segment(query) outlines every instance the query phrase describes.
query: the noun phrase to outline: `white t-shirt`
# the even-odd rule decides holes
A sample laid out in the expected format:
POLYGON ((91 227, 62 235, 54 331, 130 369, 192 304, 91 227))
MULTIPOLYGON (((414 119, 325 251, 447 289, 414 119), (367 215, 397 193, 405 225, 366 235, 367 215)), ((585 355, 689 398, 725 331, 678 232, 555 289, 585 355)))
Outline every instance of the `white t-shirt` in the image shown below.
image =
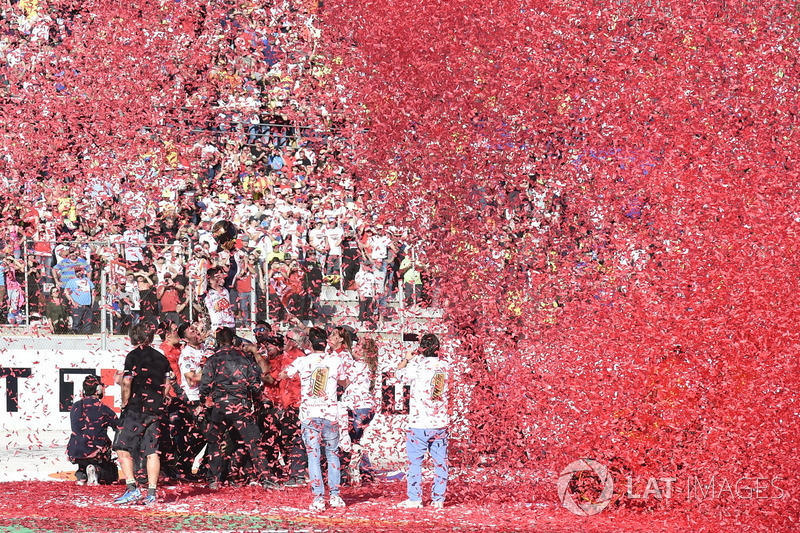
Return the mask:
POLYGON ((342 256, 342 249, 341 244, 344 233, 343 228, 337 226, 333 228, 327 228, 325 233, 328 240, 329 250, 329 255, 334 256, 342 256))
POLYGON ((391 241, 387 236, 374 236, 368 240, 368 245, 372 248, 371 257, 372 261, 382 261, 388 258, 388 248, 391 241))
POLYGON ((195 386, 191 386, 184 374, 201 371, 201 363, 204 356, 204 350, 194 348, 186 344, 182 349, 179 359, 179 368, 183 385, 183 389, 188 400, 193 401, 199 401, 200 397, 199 393, 200 383, 198 382, 195 386))
POLYGON ((448 405, 449 387, 448 382, 450 367, 448 363, 435 357, 425 357, 418 354, 405 368, 396 371, 396 377, 411 386, 408 427, 416 429, 438 429, 447 427, 449 423, 448 405))
POLYGON ((351 360, 347 366, 347 375, 350 382, 344 393, 342 400, 343 404, 352 409, 369 409, 374 408, 376 404, 374 396, 370 390, 371 380, 372 382, 370 370, 366 362, 358 360, 351 360))
POLYGON ((356 284, 358 293, 361 298, 374 298, 378 293, 381 286, 381 281, 374 271, 359 270, 354 278, 356 284))
POLYGON ((235 328, 236 324, 229 295, 228 290, 223 288, 218 291, 211 289, 208 290, 205 300, 206 307, 209 313, 212 331, 222 327, 228 327, 235 328))
POLYGON ((299 376, 301 384, 300 420, 307 420, 313 418, 320 418, 336 422, 338 418, 337 381, 346 379, 346 370, 340 358, 333 354, 326 354, 322 352, 313 352, 305 356, 297 358, 286 368, 286 372, 289 377, 299 376))
POLYGON ((142 248, 145 244, 146 239, 144 233, 136 229, 129 229, 124 232, 122 240, 125 246, 125 260, 134 262, 143 260, 142 248))
POLYGON ((312 228, 308 233, 308 241, 311 246, 316 250, 324 250, 326 243, 326 231, 322 228, 312 228))

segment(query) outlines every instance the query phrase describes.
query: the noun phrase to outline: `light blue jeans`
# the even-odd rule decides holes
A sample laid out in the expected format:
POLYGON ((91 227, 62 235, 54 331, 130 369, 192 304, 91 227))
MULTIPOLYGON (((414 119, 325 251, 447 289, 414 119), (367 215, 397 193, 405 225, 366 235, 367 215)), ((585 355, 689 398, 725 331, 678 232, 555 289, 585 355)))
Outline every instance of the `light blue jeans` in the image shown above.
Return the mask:
POLYGON ((407 491, 408 499, 412 501, 422 501, 422 464, 426 451, 429 451, 434 464, 434 480, 432 490, 432 500, 444 502, 448 476, 447 457, 447 447, 448 433, 446 428, 434 429, 427 429, 409 428, 407 436, 407 449, 409 464, 407 479, 407 491))
POLYGON ((328 481, 330 496, 338 496, 340 488, 339 428, 338 423, 320 418, 313 418, 302 421, 301 430, 308 458, 308 469, 310 481, 310 486, 316 500, 324 499, 325 491, 321 470, 321 464, 320 445, 324 443, 328 470, 328 481))

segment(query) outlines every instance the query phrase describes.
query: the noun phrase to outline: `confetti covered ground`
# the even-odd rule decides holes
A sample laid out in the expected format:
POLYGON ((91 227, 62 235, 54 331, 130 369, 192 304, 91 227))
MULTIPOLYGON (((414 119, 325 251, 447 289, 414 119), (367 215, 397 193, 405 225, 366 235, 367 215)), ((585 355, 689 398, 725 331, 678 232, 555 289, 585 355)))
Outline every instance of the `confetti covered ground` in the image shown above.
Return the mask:
MULTIPOLYGON (((110 501, 122 492, 123 487, 80 487, 68 482, 7 482, 1 486, 4 495, 0 510, 0 531, 239 531, 243 530, 384 531, 432 531, 443 530, 476 531, 482 530, 559 532, 578 531, 604 531, 610 528, 619 531, 680 531, 689 523, 679 514, 660 513, 641 516, 629 513, 619 513, 593 517, 577 517, 564 510, 556 500, 541 504, 499 503, 463 499, 456 483, 453 497, 445 509, 397 510, 393 505, 404 499, 404 482, 387 482, 366 488, 348 489, 342 493, 348 506, 345 510, 328 510, 322 513, 312 513, 306 510, 312 499, 306 487, 267 492, 257 487, 224 488, 215 493, 199 485, 172 486, 161 489, 161 501, 153 506, 115 507, 110 501)), ((724 529, 724 520, 714 517, 699 521, 696 525, 709 531, 724 529)))
MULTIPOLYGON (((751 500, 712 502, 690 512, 668 501, 656 508, 646 509, 623 507, 624 498, 616 498, 609 508, 593 516, 576 516, 561 505, 553 476, 541 471, 540 477, 498 472, 482 468, 455 468, 448 490, 448 502, 442 511, 427 506, 418 510, 399 510, 394 506, 405 498, 405 481, 401 479, 379 479, 373 484, 344 488, 342 492, 347 508, 315 513, 307 511, 312 497, 306 486, 268 491, 256 486, 224 487, 214 492, 200 484, 165 484, 159 488, 159 502, 152 506, 115 507, 111 501, 123 492, 124 486, 76 486, 72 469, 44 473, 65 464, 58 447, 40 448, 26 456, 6 451, 0 455, 0 471, 5 479, 26 479, 0 483, 3 497, 0 503, 0 532, 51 531, 317 531, 524 531, 539 532, 664 531, 739 531, 746 526, 751 530, 774 520, 773 513, 788 510, 786 501, 772 509, 753 510, 751 500), (536 494, 532 497, 518 498, 516 494, 536 494)), ((773 531, 791 531, 791 528, 778 528, 773 531)))

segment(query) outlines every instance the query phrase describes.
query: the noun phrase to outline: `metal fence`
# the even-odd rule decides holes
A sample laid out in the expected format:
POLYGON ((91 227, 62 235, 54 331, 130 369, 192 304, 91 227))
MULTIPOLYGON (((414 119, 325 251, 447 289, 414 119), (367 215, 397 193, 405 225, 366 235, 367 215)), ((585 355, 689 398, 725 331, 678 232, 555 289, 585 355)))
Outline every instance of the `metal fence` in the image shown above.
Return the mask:
MULTIPOLYGON (((146 319, 170 319, 176 322, 193 321, 199 313, 205 313, 201 297, 206 289, 206 272, 209 267, 241 259, 246 263, 237 265, 240 270, 244 267, 248 273, 238 278, 249 291, 232 291, 231 302, 242 325, 254 324, 257 318, 267 319, 281 305, 277 303, 281 296, 271 282, 270 257, 260 257, 253 253, 240 253, 237 258, 225 257, 225 252, 209 255, 206 249, 187 239, 167 244, 151 242, 129 236, 120 241, 103 240, 48 242, 23 241, 16 251, 3 258, 0 275, 5 283, 0 305, 0 313, 10 326, 24 327, 26 332, 47 334, 86 333, 109 335, 125 333, 128 325, 143 318, 141 306, 143 291, 151 306, 154 293, 157 300, 146 319), (92 287, 91 305, 84 312, 88 317, 75 314, 66 287, 75 285, 76 270, 84 269, 85 280, 80 283, 92 287), (163 290, 175 290, 182 309, 165 311, 158 293, 162 286, 168 285, 168 277, 174 286, 163 290), (87 320, 89 327, 81 329, 76 327, 75 320, 87 320), (131 293, 139 293, 135 299, 131 293)), ((403 286, 401 275, 396 297, 397 307, 402 308, 408 303, 416 306, 419 295, 419 285, 403 286)), ((335 286, 339 294, 344 294, 345 264, 340 260, 321 283, 335 286)), ((413 247, 410 254, 412 261, 417 261, 413 247)))

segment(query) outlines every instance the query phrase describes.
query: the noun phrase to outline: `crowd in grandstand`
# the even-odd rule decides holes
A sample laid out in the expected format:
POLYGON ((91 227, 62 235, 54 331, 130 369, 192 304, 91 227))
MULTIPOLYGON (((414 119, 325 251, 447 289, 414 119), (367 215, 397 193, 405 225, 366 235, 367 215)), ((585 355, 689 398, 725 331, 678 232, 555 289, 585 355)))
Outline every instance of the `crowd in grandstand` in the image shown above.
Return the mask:
MULTIPOLYGON (((1 176, 11 202, 3 205, 0 233, 0 322, 16 325, 42 321, 54 333, 100 331, 101 309, 108 312, 107 330, 120 334, 141 320, 154 325, 165 319, 180 324, 208 313, 205 304, 208 288, 207 270, 220 265, 229 272, 224 281, 240 327, 250 325, 255 315, 280 321, 291 315, 310 320, 324 313, 319 300, 323 284, 360 292, 359 319, 373 323, 388 312, 387 297, 402 294, 408 306, 423 301, 424 257, 414 248, 415 238, 365 208, 367 191, 358 191, 338 160, 337 141, 329 136, 328 111, 315 105, 312 96, 324 73, 314 54, 316 2, 282 1, 266 6, 241 2, 236 7, 209 5, 192 10, 175 7, 172 31, 202 45, 208 56, 182 94, 186 97, 163 116, 163 123, 184 134, 177 141, 152 131, 153 149, 125 163, 114 153, 115 169, 105 166, 108 154, 64 151, 59 162, 45 160, 35 174, 18 167, 10 144, 4 148, 1 176), (240 233, 235 249, 219 250, 210 230, 220 220, 233 221, 240 233), (299 124, 318 123, 317 129, 299 124)), ((0 40, 0 90, 12 100, 49 81, 25 74, 36 61, 80 61, 74 43, 77 31, 90 31, 82 6, 20 2, 3 7, 0 40)))
POLYGON ((4 259, 1 265, 3 319, 11 324, 24 323, 26 309, 31 317, 45 317, 55 333, 99 331, 101 305, 113 318, 113 329, 117 333, 142 320, 154 325, 165 319, 180 324, 197 315, 209 316, 204 304, 209 288, 208 270, 220 266, 227 272, 222 285, 229 291, 239 327, 250 325, 253 303, 257 314, 266 315, 268 302, 274 320, 285 320, 288 312, 304 321, 319 317, 322 311, 319 300, 323 284, 358 290, 362 297, 361 321, 376 321, 377 313, 386 309, 386 296, 403 290, 408 306, 423 300, 421 285, 425 270, 422 256, 411 249, 414 241, 394 227, 376 223, 360 205, 352 189, 327 187, 314 181, 286 180, 286 185, 257 198, 234 183, 226 193, 197 196, 197 189, 176 190, 169 202, 164 201, 149 224, 143 220, 126 229, 114 222, 100 204, 92 215, 81 216, 80 201, 76 209, 41 199, 25 207, 22 219, 4 219, 4 259), (214 223, 233 220, 240 232, 233 250, 219 248, 212 234, 214 223), (103 302, 100 298, 104 271, 108 273, 103 302))

